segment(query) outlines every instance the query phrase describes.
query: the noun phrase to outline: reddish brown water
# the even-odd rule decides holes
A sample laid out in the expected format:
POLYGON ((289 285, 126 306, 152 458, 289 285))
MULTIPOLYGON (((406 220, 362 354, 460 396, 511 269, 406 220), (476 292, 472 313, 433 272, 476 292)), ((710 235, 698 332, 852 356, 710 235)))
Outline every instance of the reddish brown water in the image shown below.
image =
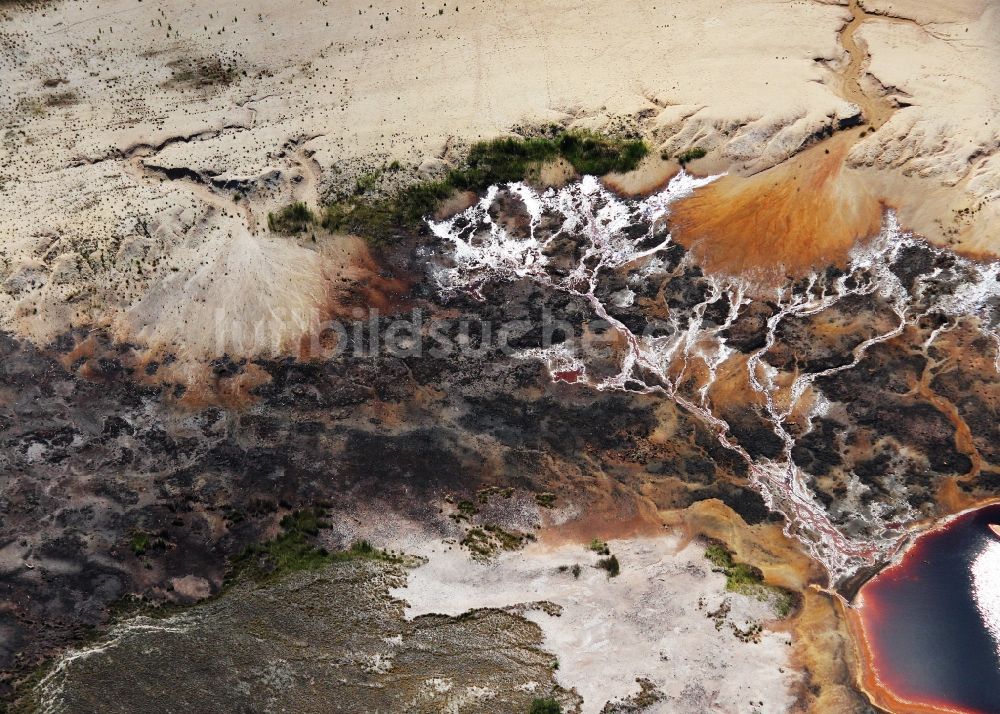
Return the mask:
POLYGON ((990 714, 1000 713, 1000 538, 989 526, 1000 522, 1000 504, 970 512, 919 538, 897 565, 887 569, 863 586, 858 597, 858 614, 868 646, 875 687, 886 691, 886 700, 905 707, 898 711, 933 711, 990 714))

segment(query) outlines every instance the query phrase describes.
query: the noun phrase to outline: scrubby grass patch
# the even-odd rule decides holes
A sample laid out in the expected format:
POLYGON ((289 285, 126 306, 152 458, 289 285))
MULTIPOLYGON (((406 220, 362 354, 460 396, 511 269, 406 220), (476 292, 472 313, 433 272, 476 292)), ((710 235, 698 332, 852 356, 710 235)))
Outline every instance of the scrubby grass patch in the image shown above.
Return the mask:
POLYGON ((648 153, 648 148, 642 140, 626 140, 611 138, 591 132, 568 132, 561 135, 558 140, 560 154, 571 163, 579 174, 601 175, 613 172, 624 172, 633 170, 648 153))
POLYGON ((45 105, 52 107, 67 107, 79 103, 79 98, 76 92, 71 90, 50 93, 45 96, 45 105))
POLYGON ((378 560, 388 562, 399 562, 399 558, 375 547, 366 540, 356 541, 349 549, 332 553, 314 544, 311 539, 318 535, 320 530, 329 527, 320 509, 304 509, 285 516, 280 523, 283 532, 273 540, 249 547, 231 561, 227 582, 248 579, 259 582, 275 579, 292 572, 316 569, 332 563, 363 559, 378 560))
POLYGON ((712 542, 705 551, 705 557, 715 566, 715 570, 724 574, 726 578, 726 590, 746 595, 771 604, 777 614, 784 619, 796 609, 799 597, 793 592, 781 587, 765 583, 762 571, 754 566, 736 561, 732 552, 720 543, 712 542))
POLYGON ((171 77, 161 86, 168 87, 206 88, 211 87, 224 87, 230 85, 239 77, 235 64, 215 56, 198 58, 181 58, 168 63, 168 67, 171 71, 171 77))
POLYGON ((315 215, 304 202, 294 202, 273 213, 268 213, 268 227, 271 232, 286 234, 298 234, 312 227, 316 223, 315 215))
POLYGON ((533 700, 529 710, 529 714, 561 714, 562 710, 561 706, 558 701, 550 697, 548 698, 537 698, 533 700))
POLYGON ((693 147, 682 152, 677 155, 677 159, 682 166, 692 161, 705 157, 707 154, 707 150, 702 147, 693 147))
POLYGON ((603 175, 612 172, 624 172, 634 169, 649 151, 644 141, 622 139, 582 130, 560 132, 552 137, 534 137, 525 139, 506 137, 473 145, 463 166, 449 173, 448 182, 456 188, 480 191, 494 184, 526 180, 546 162, 559 158, 566 159, 579 174, 603 175))
POLYGON ((383 196, 373 196, 378 177, 373 174, 365 174, 357 179, 353 195, 337 197, 327 205, 322 216, 322 226, 330 231, 354 233, 379 244, 401 234, 419 229, 424 218, 457 191, 481 191, 494 184, 522 181, 536 178, 543 163, 561 158, 569 162, 578 173, 600 175, 633 170, 648 152, 646 144, 640 140, 609 137, 587 130, 559 131, 552 136, 523 138, 505 137, 473 144, 462 164, 448 172, 444 179, 421 182, 383 196))
POLYGON ((456 188, 445 181, 428 181, 416 184, 400 190, 388 197, 373 199, 365 198, 363 193, 331 203, 324 210, 321 222, 324 228, 332 232, 344 232, 359 235, 379 244, 399 233, 417 229, 424 217, 433 212, 441 202, 453 194, 456 188))

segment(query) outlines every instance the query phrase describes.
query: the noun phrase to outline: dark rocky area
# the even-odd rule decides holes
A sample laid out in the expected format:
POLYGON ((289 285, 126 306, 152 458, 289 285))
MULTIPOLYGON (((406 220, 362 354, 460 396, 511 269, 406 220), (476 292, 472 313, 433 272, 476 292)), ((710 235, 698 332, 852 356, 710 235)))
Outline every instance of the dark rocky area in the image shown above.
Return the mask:
MULTIPOLYGON (((425 237, 384 251, 385 270, 415 276, 405 304, 423 311, 415 353, 369 355, 360 347, 413 313, 374 316, 337 357, 304 360, 220 357, 194 382, 170 381, 170 354, 151 358, 133 345, 115 344, 99 331, 70 333, 43 350, 5 334, 0 339, 0 652, 3 696, 49 655, 107 625, 111 605, 137 595, 152 603, 193 601, 172 583, 193 575, 218 594, 231 558, 272 536, 282 516, 320 503, 335 519, 363 503, 426 522, 444 496, 464 499, 491 485, 554 495, 558 502, 587 501, 589 484, 608 478, 620 496, 667 510, 718 497, 751 524, 783 520, 749 477, 752 462, 792 463, 804 472, 819 508, 847 535, 860 540, 891 539, 900 522, 946 513, 938 494, 951 482, 972 499, 995 495, 998 484, 998 387, 991 343, 981 331, 983 317, 936 313, 933 294, 946 294, 949 265, 932 282, 924 278, 948 259, 914 248, 901 251, 890 267, 906 289, 909 308, 927 311, 888 339, 864 347, 863 342, 894 328, 896 298, 878 291, 846 296, 821 309, 780 320, 771 336, 767 324, 783 307, 771 300, 747 296, 740 305, 671 245, 654 271, 629 262, 601 273, 595 295, 626 330, 664 338, 694 329, 721 341, 736 367, 713 381, 693 362, 676 385, 677 393, 693 401, 707 384, 707 402, 741 453, 721 443, 714 425, 664 395, 664 377, 637 369, 622 389, 594 390, 571 375, 554 380, 541 361, 511 352, 546 346, 546 319, 561 320, 567 331, 614 335, 585 298, 526 280, 488 280, 444 297, 423 274, 428 249, 445 266, 447 249, 425 237), (791 414, 777 423, 740 374, 753 356, 782 376, 818 373, 812 389, 827 401, 820 415, 791 414), (482 324, 523 322, 503 350, 483 332, 482 324), (441 335, 479 348, 443 352, 441 335), (925 346, 935 327, 949 327, 925 346), (628 287, 631 301, 612 298, 628 287)), ((623 346, 613 340, 588 354, 588 376, 614 375, 623 346)), ((554 271, 567 273, 581 255, 577 239, 548 247, 554 271)), ((845 274, 832 269, 801 290, 829 289, 845 274)), ((843 283, 847 291, 876 278, 860 269, 843 283)))

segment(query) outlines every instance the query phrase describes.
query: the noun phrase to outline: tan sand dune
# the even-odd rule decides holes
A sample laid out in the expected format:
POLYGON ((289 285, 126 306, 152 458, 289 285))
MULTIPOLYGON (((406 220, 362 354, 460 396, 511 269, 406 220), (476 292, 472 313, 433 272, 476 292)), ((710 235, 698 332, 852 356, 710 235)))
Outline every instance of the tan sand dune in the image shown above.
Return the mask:
MULTIPOLYGON (((331 266, 315 271, 302 247, 266 235, 265 214, 294 199, 316 205, 328 190, 350 188, 359 175, 398 159, 401 182, 432 175, 460 156, 463 144, 540 122, 641 133, 655 150, 644 176, 619 183, 640 188, 663 178, 671 166, 656 159, 698 146, 710 152, 690 169, 752 175, 781 164, 777 183, 805 177, 786 161, 828 133, 860 119, 859 110, 908 104, 851 148, 846 161, 864 180, 842 170, 805 204, 791 200, 800 187, 774 188, 762 200, 777 207, 759 247, 715 259, 726 269, 756 268, 771 255, 790 268, 834 256, 873 224, 869 194, 899 208, 903 220, 930 237, 974 252, 993 253, 995 241, 987 229, 997 212, 997 8, 983 3, 865 3, 862 9, 901 17, 875 17, 833 2, 676 2, 656 5, 492 2, 450 5, 288 2, 152 3, 111 0, 6 5, 0 23, 0 118, 5 129, 0 151, 0 326, 44 343, 74 325, 113 325, 119 337, 150 346, 172 344, 191 354, 213 353, 221 343, 212 330, 189 328, 219 310, 245 334, 278 315, 322 308, 331 266), (791 251, 775 250, 774 233, 814 222, 820 232, 791 251), (858 96, 872 100, 860 108, 844 90, 846 73, 858 70, 858 96), (803 217, 802 212, 844 211, 843 218, 803 217), (848 27, 857 53, 842 40, 848 27)), ((735 190, 756 206, 759 188, 736 189, 734 178, 715 186, 703 201, 707 211, 735 190)), ((272 323, 278 345, 294 345, 296 336, 272 323)), ((726 215, 743 228, 756 224, 731 206, 726 215)), ((710 228, 718 217, 692 215, 690 225, 710 228)))

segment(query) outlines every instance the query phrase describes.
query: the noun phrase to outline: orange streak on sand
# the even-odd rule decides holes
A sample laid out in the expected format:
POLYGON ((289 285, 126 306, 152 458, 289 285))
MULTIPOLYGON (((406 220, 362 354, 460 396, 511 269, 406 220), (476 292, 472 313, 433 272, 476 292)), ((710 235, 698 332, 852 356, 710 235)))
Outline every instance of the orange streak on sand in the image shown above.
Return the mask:
POLYGON ((674 205, 671 229, 674 239, 693 252, 701 264, 709 271, 743 275, 766 285, 778 284, 787 275, 801 275, 825 265, 844 265, 854 243, 879 233, 882 216, 882 204, 865 186, 861 178, 844 168, 844 159, 858 131, 848 131, 814 146, 787 162, 750 177, 727 175, 674 205))

